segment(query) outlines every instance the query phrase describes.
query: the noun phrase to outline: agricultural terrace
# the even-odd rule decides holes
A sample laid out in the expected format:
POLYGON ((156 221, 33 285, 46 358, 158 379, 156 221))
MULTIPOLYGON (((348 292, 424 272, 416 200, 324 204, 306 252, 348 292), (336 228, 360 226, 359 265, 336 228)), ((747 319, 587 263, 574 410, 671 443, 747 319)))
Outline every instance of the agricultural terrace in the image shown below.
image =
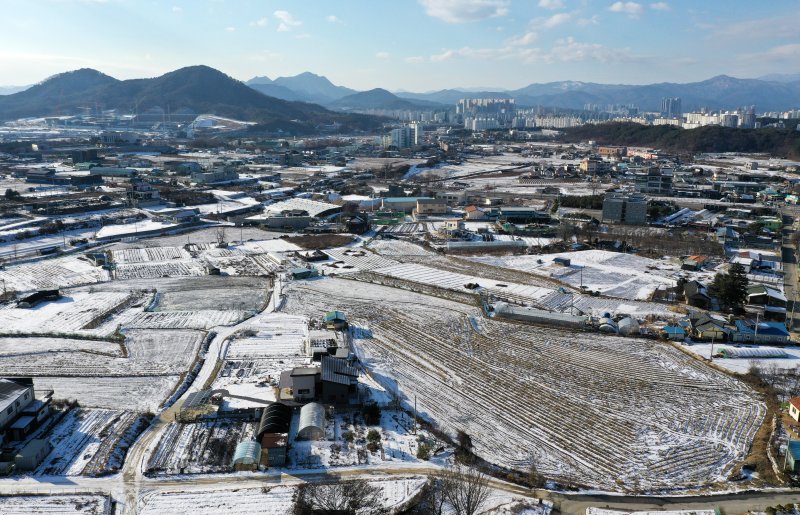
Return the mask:
POLYGON ((421 414, 453 436, 460 429, 471 436, 476 454, 500 466, 524 470, 534 461, 542 473, 562 480, 610 490, 661 490, 692 487, 724 480, 745 456, 766 411, 756 394, 743 384, 666 345, 651 341, 569 332, 484 319, 476 307, 381 286, 330 277, 322 280, 290 283, 284 311, 311 317, 332 309, 344 311, 354 327, 354 346, 377 380, 397 386, 408 404, 415 394, 421 414))

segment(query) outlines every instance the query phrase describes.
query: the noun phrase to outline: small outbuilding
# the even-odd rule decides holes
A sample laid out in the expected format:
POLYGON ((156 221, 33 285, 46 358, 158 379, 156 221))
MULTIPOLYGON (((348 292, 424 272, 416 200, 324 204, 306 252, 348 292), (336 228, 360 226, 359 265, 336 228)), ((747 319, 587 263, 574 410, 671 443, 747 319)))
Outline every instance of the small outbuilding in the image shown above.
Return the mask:
POLYGON ((340 311, 330 311, 325 314, 324 319, 325 324, 328 330, 342 330, 347 328, 347 319, 344 313, 340 311))
POLYGON ((15 466, 16 470, 22 472, 34 470, 52 450, 49 440, 43 439, 33 439, 19 451, 15 458, 15 466))
POLYGON ((798 465, 800 465, 800 440, 789 440, 787 447, 784 466, 784 470, 789 470, 796 473, 800 468, 798 465))
POLYGON ((302 407, 300 411, 300 419, 296 438, 299 440, 322 440, 325 436, 325 427, 326 417, 324 405, 313 402, 302 407))

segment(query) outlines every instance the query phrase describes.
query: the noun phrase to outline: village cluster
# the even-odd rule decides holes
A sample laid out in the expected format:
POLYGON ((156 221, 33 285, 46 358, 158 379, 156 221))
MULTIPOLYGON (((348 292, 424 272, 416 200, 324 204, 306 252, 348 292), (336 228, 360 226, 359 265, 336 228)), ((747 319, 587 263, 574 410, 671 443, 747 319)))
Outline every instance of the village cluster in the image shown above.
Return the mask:
POLYGON ((281 141, 269 147, 246 141, 215 149, 57 146, 0 157, 0 377, 1 487, 0 511, 50 512, 69 505, 90 514, 133 506, 141 513, 164 513, 190 502, 209 514, 242 506, 237 490, 248 491, 245 512, 290 513, 305 478, 320 474, 380 474, 367 482, 387 511, 411 513, 433 489, 433 472, 467 464, 492 478, 483 513, 550 513, 553 503, 532 489, 608 491, 619 493, 704 493, 796 483, 800 467, 800 354, 796 332, 798 163, 755 155, 670 155, 654 150, 581 144, 468 142, 446 138, 423 154, 379 156, 354 140, 338 146, 327 140, 281 141), (281 484, 281 471, 296 477, 281 484))

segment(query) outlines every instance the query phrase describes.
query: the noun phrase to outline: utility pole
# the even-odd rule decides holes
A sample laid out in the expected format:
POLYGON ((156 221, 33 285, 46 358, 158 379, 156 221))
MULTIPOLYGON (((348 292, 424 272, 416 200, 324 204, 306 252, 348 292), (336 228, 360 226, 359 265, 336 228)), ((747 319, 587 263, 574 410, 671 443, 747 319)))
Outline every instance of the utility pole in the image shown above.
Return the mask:
POLYGON ((757 338, 759 321, 759 317, 760 313, 757 312, 756 317, 756 319, 754 331, 754 336, 753 343, 756 344, 757 342, 757 338))
POLYGON ((714 353, 714 348, 715 334, 712 333, 711 349, 710 356, 710 361, 714 362, 713 361, 714 353))
POLYGON ((414 435, 418 434, 417 433, 417 398, 415 393, 414 398, 414 435))

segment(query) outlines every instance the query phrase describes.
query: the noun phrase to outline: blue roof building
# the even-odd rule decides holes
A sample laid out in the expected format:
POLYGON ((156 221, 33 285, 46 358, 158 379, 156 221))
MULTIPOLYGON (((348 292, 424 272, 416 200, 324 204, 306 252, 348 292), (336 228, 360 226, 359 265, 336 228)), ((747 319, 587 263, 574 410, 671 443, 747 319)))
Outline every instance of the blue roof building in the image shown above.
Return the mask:
POLYGON ((789 440, 786 453, 785 459, 784 470, 790 470, 794 472, 798 471, 798 461, 800 461, 800 440, 789 440))
POLYGON ((686 336, 686 331, 682 327, 675 325, 667 325, 661 330, 668 339, 678 341, 683 341, 686 336))
POLYGON ((789 343, 790 334, 782 322, 763 321, 757 323, 751 320, 736 320, 735 323, 736 328, 732 336, 733 342, 739 342, 763 344, 789 343))

